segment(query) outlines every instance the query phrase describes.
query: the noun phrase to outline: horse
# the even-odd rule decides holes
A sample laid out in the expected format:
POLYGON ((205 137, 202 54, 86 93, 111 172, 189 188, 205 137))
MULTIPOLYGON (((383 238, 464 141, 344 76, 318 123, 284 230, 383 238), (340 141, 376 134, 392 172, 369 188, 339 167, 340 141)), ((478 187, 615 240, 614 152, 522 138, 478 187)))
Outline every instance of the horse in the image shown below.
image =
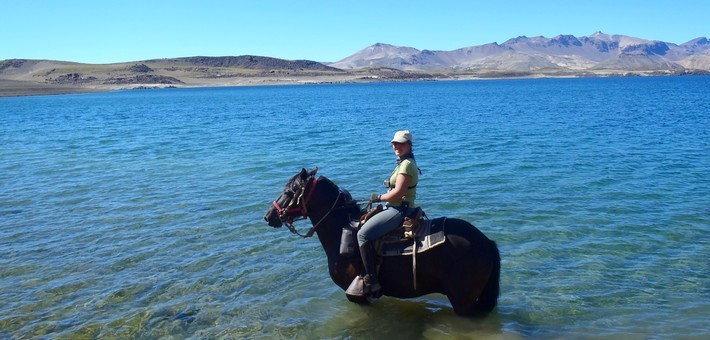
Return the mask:
MULTIPOLYGON (((403 299, 417 297, 432 293, 438 293, 446 295, 455 313, 464 316, 484 316, 496 307, 499 293, 500 255, 496 244, 470 223, 459 219, 447 218, 445 225, 445 242, 441 245, 416 255, 416 277, 410 256, 380 257, 379 279, 383 295, 403 299)), ((345 291, 354 279, 365 271, 357 248, 355 254, 349 257, 341 255, 340 248, 342 229, 364 212, 350 194, 322 175, 316 178, 317 168, 311 171, 304 169, 289 179, 282 193, 273 201, 264 218, 269 226, 276 228, 286 225, 290 231, 304 238, 316 234, 327 257, 329 272, 332 281, 345 291), (292 225, 294 221, 309 218, 312 226, 305 235, 301 233, 292 225)), ((359 303, 368 303, 368 301, 353 301, 359 303)))

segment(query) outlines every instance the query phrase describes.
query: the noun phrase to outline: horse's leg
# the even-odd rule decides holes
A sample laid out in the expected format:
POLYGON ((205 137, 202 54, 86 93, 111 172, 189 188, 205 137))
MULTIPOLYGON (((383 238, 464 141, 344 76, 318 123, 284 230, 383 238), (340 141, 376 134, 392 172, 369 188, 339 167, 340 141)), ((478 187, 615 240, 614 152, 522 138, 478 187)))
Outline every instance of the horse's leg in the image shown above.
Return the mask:
POLYGON ((476 303, 481 295, 485 287, 491 272, 491 268, 485 264, 478 261, 474 258, 469 257, 465 259, 461 257, 458 264, 449 271, 448 277, 445 281, 444 285, 447 296, 455 312, 460 315, 473 315, 479 313, 476 307, 476 303))
POLYGON ((446 294, 455 312, 460 315, 469 315, 480 314, 490 311, 478 309, 477 303, 494 271, 495 256, 491 254, 491 242, 465 221, 449 219, 446 227, 447 231, 446 258, 451 260, 446 262, 446 277, 442 278, 442 284, 446 294))
POLYGON ((490 253, 492 256, 492 271, 481 294, 482 294, 478 299, 475 307, 478 312, 489 312, 493 310, 497 304, 497 300, 499 295, 500 267, 500 254, 496 243, 491 240, 490 243, 490 253))

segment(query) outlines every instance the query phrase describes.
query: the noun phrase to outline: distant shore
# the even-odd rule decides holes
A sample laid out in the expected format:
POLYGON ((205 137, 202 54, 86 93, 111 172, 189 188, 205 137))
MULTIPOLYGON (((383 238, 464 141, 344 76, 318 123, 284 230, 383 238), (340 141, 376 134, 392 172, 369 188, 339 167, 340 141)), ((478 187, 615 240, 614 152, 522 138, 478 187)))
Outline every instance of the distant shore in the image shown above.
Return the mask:
POLYGON ((211 83, 207 82, 199 84, 181 85, 143 84, 135 84, 119 86, 103 86, 99 85, 87 86, 73 86, 57 84, 49 84, 7 80, 0 79, 0 97, 14 97, 29 96, 75 94, 105 92, 128 90, 136 90, 170 88, 189 88, 212 87, 260 86, 290 85, 309 84, 328 84, 362 82, 372 82, 375 80, 362 80, 352 79, 345 77, 341 77, 336 79, 242 79, 211 83))
POLYGON ((74 94, 79 93, 84 93, 101 91, 103 90, 98 90, 73 86, 66 86, 27 82, 7 80, 0 80, 0 97, 13 97, 26 96, 49 95, 74 94))
POLYGON ((0 79, 0 97, 11 97, 51 95, 76 94, 141 89, 220 87, 257 86, 328 84, 391 82, 445 81, 458 80, 524 79, 557 78, 619 77, 627 76, 667 76, 680 74, 656 73, 630 73, 592 74, 567 74, 561 75, 531 74, 481 75, 452 75, 436 77, 412 77, 395 79, 386 77, 370 76, 364 76, 360 74, 351 74, 284 77, 228 77, 217 79, 192 79, 188 84, 118 84, 108 85, 86 84, 82 85, 72 84, 52 84, 35 82, 0 79))
POLYGON ((374 66, 352 69, 341 69, 310 61, 298 60, 294 61, 267 57, 251 56, 229 57, 194 57, 150 60, 110 64, 87 64, 50 60, 15 59, 0 61, 0 97, 71 94, 136 89, 250 86, 392 82, 501 79, 616 77, 625 76, 660 76, 694 74, 708 74, 710 71, 679 69, 620 69, 616 68, 575 70, 563 69, 518 70, 514 69, 455 69, 420 71, 374 66))

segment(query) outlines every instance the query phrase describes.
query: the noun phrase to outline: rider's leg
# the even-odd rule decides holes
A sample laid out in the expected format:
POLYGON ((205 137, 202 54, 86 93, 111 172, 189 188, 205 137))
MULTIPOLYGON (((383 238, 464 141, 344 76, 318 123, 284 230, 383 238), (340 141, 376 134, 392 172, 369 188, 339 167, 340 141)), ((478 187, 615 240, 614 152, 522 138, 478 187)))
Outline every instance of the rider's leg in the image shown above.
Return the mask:
POLYGON ((366 273, 363 277, 366 289, 366 293, 370 293, 371 297, 378 298, 381 294, 376 269, 376 261, 375 240, 401 225, 404 216, 399 210, 389 207, 371 218, 364 224, 358 232, 358 240, 360 252, 364 268, 366 273))

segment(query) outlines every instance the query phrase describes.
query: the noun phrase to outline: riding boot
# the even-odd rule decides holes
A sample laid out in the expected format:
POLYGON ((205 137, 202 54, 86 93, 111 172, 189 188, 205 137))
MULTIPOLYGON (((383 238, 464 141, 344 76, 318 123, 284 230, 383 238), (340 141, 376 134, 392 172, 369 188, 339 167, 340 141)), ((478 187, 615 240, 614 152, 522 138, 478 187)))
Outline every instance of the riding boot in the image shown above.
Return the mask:
POLYGON ((376 252, 372 240, 359 247, 362 259, 362 260, 366 273, 363 277, 365 288, 365 292, 373 298, 379 298, 381 295, 381 287, 378 281, 376 267, 376 252))

